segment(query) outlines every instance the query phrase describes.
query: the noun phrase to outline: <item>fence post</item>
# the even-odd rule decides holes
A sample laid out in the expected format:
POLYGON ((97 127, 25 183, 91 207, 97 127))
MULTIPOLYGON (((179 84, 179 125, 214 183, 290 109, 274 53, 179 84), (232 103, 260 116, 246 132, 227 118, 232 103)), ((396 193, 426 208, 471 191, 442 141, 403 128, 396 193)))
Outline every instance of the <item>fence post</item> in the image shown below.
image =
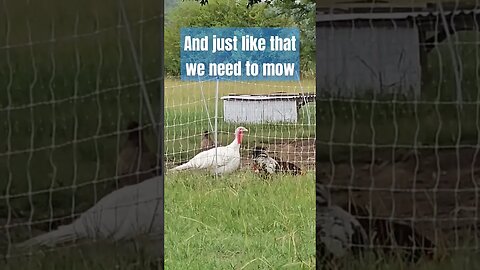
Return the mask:
MULTIPOLYGON (((216 80, 216 84, 215 103, 215 131, 214 135, 215 151, 215 168, 218 168, 218 149, 217 151, 218 145, 218 106, 219 86, 219 78, 217 75, 216 80)), ((217 175, 218 173, 216 169, 215 174, 215 178, 217 178, 217 175)))

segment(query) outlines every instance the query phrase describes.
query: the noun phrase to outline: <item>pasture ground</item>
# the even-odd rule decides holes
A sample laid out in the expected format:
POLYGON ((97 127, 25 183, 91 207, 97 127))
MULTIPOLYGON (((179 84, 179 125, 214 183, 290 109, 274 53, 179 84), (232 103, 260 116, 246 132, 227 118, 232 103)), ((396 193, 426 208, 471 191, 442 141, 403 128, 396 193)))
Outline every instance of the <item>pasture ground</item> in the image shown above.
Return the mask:
POLYGON ((326 185, 331 185, 334 201, 338 204, 346 207, 348 201, 370 208, 373 216, 387 219, 391 218, 403 222, 414 225, 416 229, 434 242, 442 249, 478 249, 479 232, 478 227, 478 186, 480 182, 479 173, 480 164, 477 158, 478 147, 458 149, 439 149, 436 154, 434 149, 413 151, 409 149, 397 149, 395 154, 392 150, 376 150, 374 159, 368 150, 354 153, 353 158, 346 156, 342 159, 337 155, 338 160, 320 162, 320 166, 323 177, 319 181, 326 185))
MULTIPOLYGON (((245 136, 241 147, 242 163, 241 170, 230 175, 216 179, 202 172, 166 173, 165 231, 166 269, 277 269, 315 269, 315 264, 314 143, 315 129, 314 106, 304 106, 299 113, 300 119, 298 124, 291 123, 256 125, 241 124, 250 130, 245 136), (301 176, 284 176, 278 175, 269 180, 264 180, 250 171, 250 150, 256 145, 265 146, 270 153, 297 164, 308 173, 301 176), (310 124, 307 119, 307 112, 312 116, 310 124)), ((204 130, 211 130, 210 121, 214 121, 215 82, 188 83, 171 80, 166 88, 166 163, 167 169, 176 164, 185 162, 199 152, 199 143, 204 130)), ((314 79, 300 82, 219 82, 219 96, 230 94, 266 94, 274 92, 314 92, 314 79)), ((221 117, 219 122, 219 144, 228 145, 233 139, 233 131, 237 125, 232 123, 225 123, 221 117)), ((219 101, 219 115, 223 116, 223 103, 219 101)))
POLYGON ((276 176, 270 180, 263 180, 246 169, 233 174, 216 179, 209 175, 191 172, 167 174, 166 181, 165 226, 165 269, 314 269, 315 261, 315 235, 314 174, 311 172, 303 176, 276 176))

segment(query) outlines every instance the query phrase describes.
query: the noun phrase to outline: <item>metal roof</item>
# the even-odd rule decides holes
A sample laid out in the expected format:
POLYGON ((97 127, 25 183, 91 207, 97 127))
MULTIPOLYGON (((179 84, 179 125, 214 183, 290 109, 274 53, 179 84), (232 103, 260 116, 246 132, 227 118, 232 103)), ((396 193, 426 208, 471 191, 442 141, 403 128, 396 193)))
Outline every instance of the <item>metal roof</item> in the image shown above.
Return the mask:
MULTIPOLYGON (((422 17, 435 17, 441 14, 439 11, 428 11, 406 12, 385 12, 355 13, 334 13, 324 12, 317 10, 316 21, 319 22, 346 21, 356 20, 363 19, 371 20, 394 19, 402 19, 422 17)), ((464 10, 448 11, 444 12, 446 16, 455 15, 453 16, 460 15, 480 14, 480 10, 477 9, 473 10, 464 10)))
POLYGON ((231 95, 221 97, 222 100, 237 100, 250 101, 271 100, 297 100, 307 98, 305 99, 310 99, 315 98, 315 94, 307 93, 305 94, 279 94, 257 95, 243 95, 229 94, 231 95))
POLYGON ((339 10, 349 10, 372 9, 388 9, 399 10, 410 9, 410 11, 435 11, 440 3, 445 10, 451 10, 461 9, 465 10, 470 9, 476 9, 478 6, 478 0, 405 0, 317 0, 316 8, 319 9, 328 10, 333 8, 339 10))

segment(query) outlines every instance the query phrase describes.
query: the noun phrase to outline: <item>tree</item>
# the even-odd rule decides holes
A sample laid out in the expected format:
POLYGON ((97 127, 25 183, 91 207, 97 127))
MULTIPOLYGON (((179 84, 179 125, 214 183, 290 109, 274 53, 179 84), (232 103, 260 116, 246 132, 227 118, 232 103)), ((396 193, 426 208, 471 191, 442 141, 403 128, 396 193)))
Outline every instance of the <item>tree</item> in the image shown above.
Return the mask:
POLYGON ((315 62, 316 42, 315 44, 316 37, 315 28, 316 0, 298 0, 280 1, 269 1, 268 5, 280 16, 286 16, 295 22, 295 25, 300 29, 301 49, 300 53, 301 55, 301 70, 303 75, 311 76, 315 76, 315 62))
POLYGON ((168 13, 165 20, 165 65, 166 71, 169 76, 179 76, 180 68, 180 28, 185 27, 291 27, 295 26, 295 22, 287 16, 278 16, 270 7, 265 4, 258 4, 250 8, 245 8, 245 4, 247 0, 240 1, 224 0, 216 0, 199 8, 197 3, 192 1, 187 1, 183 2, 168 13))
MULTIPOLYGON (((263 3, 267 5, 279 16, 286 16, 295 22, 297 27, 300 29, 301 37, 301 68, 303 75, 315 76, 315 56, 316 46, 315 42, 316 38, 315 31, 315 19, 316 1, 314 0, 248 0, 247 8, 252 7, 256 4, 263 3)), ((204 5, 208 3, 208 0, 195 0, 200 2, 204 5)))
POLYGON ((179 52, 180 42, 180 27, 187 27, 298 27, 300 30, 300 42, 301 72, 302 76, 315 76, 315 1, 311 0, 282 1, 278 0, 274 1, 266 0, 218 0, 214 1, 204 0, 185 0, 171 11, 166 17, 165 28, 165 42, 166 46, 165 55, 166 70, 168 75, 173 76, 179 76, 180 58, 179 52), (197 6, 200 2, 200 8, 197 6))

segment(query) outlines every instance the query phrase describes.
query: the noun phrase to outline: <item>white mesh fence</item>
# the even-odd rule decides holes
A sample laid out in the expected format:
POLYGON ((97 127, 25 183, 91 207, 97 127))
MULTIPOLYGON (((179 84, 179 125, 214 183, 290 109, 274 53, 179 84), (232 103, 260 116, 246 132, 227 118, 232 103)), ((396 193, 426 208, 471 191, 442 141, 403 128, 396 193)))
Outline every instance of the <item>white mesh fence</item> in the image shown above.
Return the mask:
MULTIPOLYGON (((229 144, 233 141, 235 128, 239 126, 245 126, 249 131, 245 136, 241 149, 242 169, 248 170, 251 163, 251 151, 256 146, 265 147, 269 154, 285 161, 293 163, 306 171, 314 169, 315 161, 315 148, 314 144, 315 132, 315 103, 313 99, 315 90, 313 80, 308 80, 297 82, 250 82, 219 79, 218 84, 219 99, 218 104, 218 144, 224 146, 229 144), (261 98, 282 95, 297 96, 285 103, 261 98), (251 98, 230 101, 225 104, 225 97, 251 98)), ((210 138, 214 141, 215 127, 215 100, 217 81, 181 82, 173 79, 165 82, 165 157, 166 167, 170 168, 185 162, 201 151, 201 141, 206 130, 210 133, 210 138)))
MULTIPOLYGON (((321 178, 316 180, 331 188, 333 201, 351 211, 354 205, 369 208, 371 218, 406 223, 433 242, 438 250, 479 249, 479 199, 478 192, 480 164, 478 160, 480 133, 479 115, 480 101, 479 89, 480 45, 479 25, 480 1, 450 1, 454 3, 439 5, 405 1, 402 5, 393 3, 385 4, 344 4, 343 9, 333 9, 317 6, 317 66, 318 122, 320 133, 318 134, 321 178)), ((390 241, 373 243, 378 247, 393 247, 390 241)), ((399 236, 399 229, 390 234, 399 236)))

